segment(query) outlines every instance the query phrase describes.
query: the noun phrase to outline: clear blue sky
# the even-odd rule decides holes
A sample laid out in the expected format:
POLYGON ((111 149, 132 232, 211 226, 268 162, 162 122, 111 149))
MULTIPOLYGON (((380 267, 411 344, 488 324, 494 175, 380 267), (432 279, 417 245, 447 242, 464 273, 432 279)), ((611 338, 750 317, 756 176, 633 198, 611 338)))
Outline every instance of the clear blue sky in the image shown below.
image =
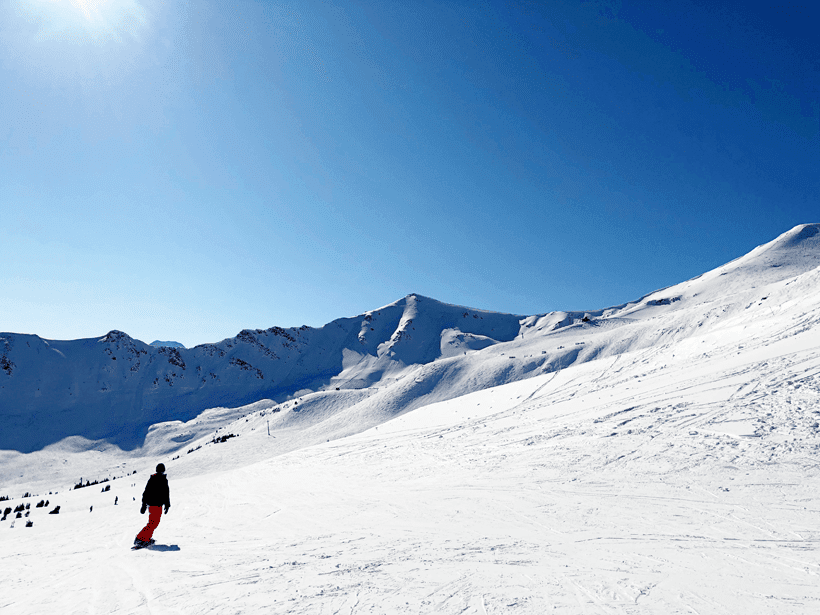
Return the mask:
POLYGON ((815 29, 820 13, 816 2, 752 3, 679 0, 675 2, 391 2, 243 2, 132 0, 0 0, 0 329, 56 339, 90 338, 118 328, 143 341, 176 340, 188 346, 221 340, 244 328, 313 325, 379 307, 412 292, 471 307, 523 314, 608 307, 698 275, 801 223, 820 221, 820 64, 815 29))

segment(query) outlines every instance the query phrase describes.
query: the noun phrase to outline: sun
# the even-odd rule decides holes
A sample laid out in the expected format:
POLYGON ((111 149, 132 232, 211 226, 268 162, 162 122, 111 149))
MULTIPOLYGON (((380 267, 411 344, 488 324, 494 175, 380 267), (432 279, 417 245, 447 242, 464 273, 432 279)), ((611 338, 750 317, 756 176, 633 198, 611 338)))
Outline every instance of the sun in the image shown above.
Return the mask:
POLYGON ((22 7, 40 23, 40 38, 64 38, 68 35, 79 40, 101 42, 131 38, 138 38, 148 22, 146 10, 138 0, 19 0, 22 7))

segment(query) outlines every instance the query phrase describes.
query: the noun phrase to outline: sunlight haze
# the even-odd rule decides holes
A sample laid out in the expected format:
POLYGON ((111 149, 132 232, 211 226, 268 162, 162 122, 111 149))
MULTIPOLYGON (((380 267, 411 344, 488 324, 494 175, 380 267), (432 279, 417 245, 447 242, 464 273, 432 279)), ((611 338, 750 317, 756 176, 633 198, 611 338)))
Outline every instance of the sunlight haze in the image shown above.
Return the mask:
POLYGON ((0 274, 0 330, 31 333, 52 339, 95 337, 117 328, 141 340, 177 340, 188 346, 230 338, 243 328, 326 324, 418 293, 449 303, 515 314, 602 308, 630 301, 739 256, 797 225, 817 220, 820 158, 817 51, 810 6, 771 7, 747 3, 712 3, 504 2, 233 2, 14 0, 0 4, 0 254, 8 264, 0 274))

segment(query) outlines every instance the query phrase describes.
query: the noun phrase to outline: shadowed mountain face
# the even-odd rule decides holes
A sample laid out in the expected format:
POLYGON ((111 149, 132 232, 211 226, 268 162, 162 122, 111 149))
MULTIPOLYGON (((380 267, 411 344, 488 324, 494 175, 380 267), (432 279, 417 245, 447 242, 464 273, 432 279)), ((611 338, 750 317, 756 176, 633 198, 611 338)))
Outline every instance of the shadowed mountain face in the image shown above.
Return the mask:
POLYGON ((357 317, 338 319, 318 329, 307 327, 241 331, 236 337, 190 349, 168 346, 151 346, 115 330, 100 338, 65 341, 44 340, 37 336, 0 332, 0 448, 30 452, 74 434, 91 439, 105 439, 126 449, 140 445, 150 425, 163 421, 191 419, 204 409, 220 406, 237 406, 261 399, 283 399, 303 389, 366 387, 409 365, 431 362, 442 356, 442 340, 446 340, 446 349, 480 347, 512 340, 519 334, 521 317, 447 305, 414 294, 392 304, 357 317))
POLYGON ((336 320, 320 328, 245 330, 233 338, 192 348, 152 347, 115 330, 101 338, 56 342, 29 335, 0 333, 0 449, 32 452, 72 435, 105 440, 128 450, 141 446, 150 426, 169 421, 189 421, 208 408, 240 406, 263 399, 281 400, 319 390, 284 422, 297 430, 322 429, 317 441, 352 434, 418 407, 509 382, 561 370, 567 366, 645 349, 674 356, 675 346, 696 339, 719 345, 725 331, 741 328, 752 338, 763 319, 777 319, 781 337, 817 324, 820 310, 820 224, 801 225, 742 257, 695 278, 624 305, 588 312, 559 312, 525 317, 463 308, 414 295, 357 317, 336 320))

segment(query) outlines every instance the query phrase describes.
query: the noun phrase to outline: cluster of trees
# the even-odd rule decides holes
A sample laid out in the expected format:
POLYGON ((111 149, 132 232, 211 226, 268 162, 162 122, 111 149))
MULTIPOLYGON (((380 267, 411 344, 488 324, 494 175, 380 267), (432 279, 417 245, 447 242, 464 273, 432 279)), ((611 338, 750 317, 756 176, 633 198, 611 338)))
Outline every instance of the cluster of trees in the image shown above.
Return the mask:
POLYGON ((6 507, 3 512, 3 516, 0 520, 5 521, 9 514, 15 514, 18 519, 23 517, 24 511, 27 518, 29 515, 30 504, 20 504, 13 509, 10 507, 6 507))
MULTIPOLYGON (((2 510, 2 517, 0 521, 6 521, 10 515, 14 515, 13 520, 20 519, 29 517, 31 510, 31 503, 22 503, 13 508, 9 506, 2 510)), ((77 489, 109 482, 108 478, 100 480, 88 481, 83 482, 82 477, 73 488, 77 489)), ((35 508, 47 508, 51 503, 46 499, 42 499, 35 504, 35 508)), ((60 514, 61 507, 58 505, 48 512, 48 514, 60 514)), ((23 499, 34 497, 31 492, 26 492, 22 497, 23 499)), ((0 502, 8 501, 12 498, 8 496, 0 496, 0 502)), ((106 485, 102 488, 102 492, 107 492, 111 490, 111 485, 106 485)), ((33 521, 29 520, 26 523, 26 527, 33 527, 33 521)), ((137 474, 136 469, 131 474, 137 474)), ((115 477, 109 480, 116 480, 117 477, 115 477)), ((114 503, 117 504, 118 497, 114 503)), ((14 527, 14 520, 11 526, 14 527)))
MULTIPOLYGON (((84 487, 92 486, 109 482, 109 478, 105 478, 101 480, 87 481, 84 483, 81 477, 77 484, 73 485, 73 489, 86 488, 84 487)), ((107 488, 103 489, 103 491, 110 491, 110 484, 107 488)), ((116 480, 120 477, 114 477, 110 480, 116 480)), ((135 474, 138 472, 135 470, 130 474, 135 474)))
MULTIPOLYGON (((13 509, 10 507, 6 507, 3 511, 3 515, 1 521, 5 521, 10 514, 14 514, 16 519, 20 519, 24 517, 29 517, 31 505, 30 503, 24 504, 21 503, 13 509)), ((44 508, 49 506, 49 500, 42 500, 35 505, 35 508, 44 508)), ((49 514, 59 514, 60 506, 56 506, 49 514)), ((31 527, 34 523, 28 522, 25 526, 31 527)))
POLYGON ((73 488, 74 490, 103 483, 108 482, 109 479, 104 479, 101 481, 96 480, 92 482, 87 480, 84 485, 81 477, 79 481, 73 488))

